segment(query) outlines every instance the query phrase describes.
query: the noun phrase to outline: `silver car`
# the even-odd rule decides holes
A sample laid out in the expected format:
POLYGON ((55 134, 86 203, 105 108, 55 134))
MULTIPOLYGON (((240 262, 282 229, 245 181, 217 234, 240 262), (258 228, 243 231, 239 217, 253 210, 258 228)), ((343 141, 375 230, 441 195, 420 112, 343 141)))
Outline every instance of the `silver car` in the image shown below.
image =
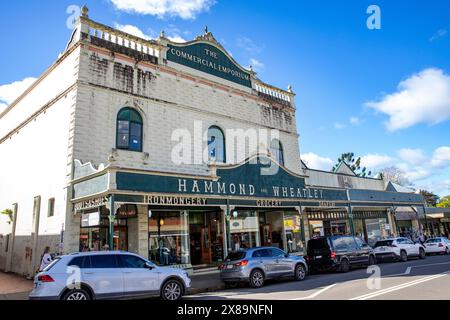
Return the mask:
POLYGON ((291 277, 298 281, 304 280, 307 274, 308 270, 307 264, 303 257, 286 254, 285 252, 277 248, 271 247, 258 247, 250 249, 237 251, 230 253, 223 264, 219 266, 221 280, 229 286, 234 286, 241 282, 249 283, 250 287, 257 288, 262 287, 266 279, 274 279, 286 277, 291 277))
POLYGON ((159 295, 163 300, 180 300, 184 294, 189 292, 191 287, 191 281, 186 271, 179 269, 160 267, 145 259, 135 254, 126 252, 90 252, 72 254, 59 257, 35 277, 35 286, 29 297, 30 300, 82 300, 115 299, 145 298, 159 295))

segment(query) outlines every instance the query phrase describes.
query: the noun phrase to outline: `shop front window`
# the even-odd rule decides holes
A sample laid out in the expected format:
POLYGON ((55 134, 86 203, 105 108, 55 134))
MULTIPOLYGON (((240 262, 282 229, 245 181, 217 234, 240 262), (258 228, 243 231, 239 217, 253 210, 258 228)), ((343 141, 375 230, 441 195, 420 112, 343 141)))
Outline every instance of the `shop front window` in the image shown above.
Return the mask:
POLYGON ((387 223, 386 219, 366 219, 365 222, 367 233, 367 241, 370 246, 374 246, 376 242, 380 240, 385 239, 389 236, 388 228, 386 228, 387 223))
POLYGON ((187 211, 161 212, 157 211, 151 212, 149 219, 149 257, 151 261, 158 265, 164 266, 171 265, 190 264, 189 245, 188 215, 187 211))
POLYGON ((260 246, 259 227, 258 220, 258 216, 257 212, 249 211, 234 211, 230 220, 230 229, 231 251, 236 251, 242 249, 251 248, 260 246))
POLYGON ((298 253, 302 254, 304 251, 304 245, 302 232, 301 221, 300 215, 296 212, 284 212, 284 228, 286 236, 287 250, 288 253, 298 253))

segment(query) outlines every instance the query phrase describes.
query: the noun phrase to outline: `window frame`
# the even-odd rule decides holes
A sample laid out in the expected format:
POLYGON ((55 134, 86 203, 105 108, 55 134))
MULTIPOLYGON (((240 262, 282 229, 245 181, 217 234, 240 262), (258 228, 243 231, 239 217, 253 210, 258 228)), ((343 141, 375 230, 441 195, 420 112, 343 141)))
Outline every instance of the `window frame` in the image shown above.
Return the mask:
POLYGON ((282 144, 280 140, 278 139, 272 139, 271 143, 270 144, 270 150, 271 154, 278 163, 283 166, 285 165, 284 149, 282 144), (279 158, 275 158, 274 152, 272 152, 276 149, 273 147, 273 143, 276 142, 277 142, 278 149, 275 150, 277 151, 280 158, 279 160, 279 158))
POLYGON ((143 132, 143 118, 140 112, 133 108, 129 107, 121 108, 117 114, 116 121, 116 149, 134 152, 143 152, 143 139, 144 141, 143 132), (119 122, 128 122, 128 127, 127 132, 128 140, 127 147, 119 146, 119 135, 123 134, 125 133, 119 133, 119 122), (139 125, 140 127, 140 134, 139 149, 135 149, 131 148, 131 142, 132 136, 131 131, 132 124, 139 125), (130 119, 133 117, 129 116, 128 119, 120 118, 120 115, 125 111, 129 111, 131 115, 131 113, 135 113, 139 116, 140 122, 130 119))
MULTIPOLYGON (((210 131, 214 129, 219 131, 222 135, 223 141, 223 161, 218 161, 217 159, 217 155, 216 153, 215 161, 220 162, 218 163, 223 163, 225 164, 227 160, 226 153, 226 137, 224 132, 220 127, 216 125, 213 125, 209 127, 207 133, 207 140, 208 156, 208 160, 211 161, 212 159, 211 155, 210 154, 210 144, 209 139, 210 135, 210 131)), ((217 152, 217 148, 216 146, 216 150, 217 152)))
POLYGON ((55 198, 49 198, 48 200, 48 204, 47 217, 54 217, 55 213, 55 198))

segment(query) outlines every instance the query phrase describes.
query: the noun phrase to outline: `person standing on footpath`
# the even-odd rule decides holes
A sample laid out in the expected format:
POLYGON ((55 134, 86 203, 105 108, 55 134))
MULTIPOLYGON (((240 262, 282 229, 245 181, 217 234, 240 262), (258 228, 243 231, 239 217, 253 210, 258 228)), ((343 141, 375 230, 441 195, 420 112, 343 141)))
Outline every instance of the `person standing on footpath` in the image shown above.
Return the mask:
POLYGON ((47 266, 51 264, 52 260, 53 260, 51 255, 50 252, 50 247, 47 246, 45 249, 43 254, 41 258, 41 262, 39 272, 42 272, 47 266))

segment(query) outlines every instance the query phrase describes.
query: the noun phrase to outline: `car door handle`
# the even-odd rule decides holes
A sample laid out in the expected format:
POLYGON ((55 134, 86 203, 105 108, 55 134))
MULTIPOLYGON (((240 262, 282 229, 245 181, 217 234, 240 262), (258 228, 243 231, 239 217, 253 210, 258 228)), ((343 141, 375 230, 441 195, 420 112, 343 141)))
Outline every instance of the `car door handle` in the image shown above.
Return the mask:
POLYGON ((85 272, 86 275, 92 275, 96 273, 93 272, 85 272))

